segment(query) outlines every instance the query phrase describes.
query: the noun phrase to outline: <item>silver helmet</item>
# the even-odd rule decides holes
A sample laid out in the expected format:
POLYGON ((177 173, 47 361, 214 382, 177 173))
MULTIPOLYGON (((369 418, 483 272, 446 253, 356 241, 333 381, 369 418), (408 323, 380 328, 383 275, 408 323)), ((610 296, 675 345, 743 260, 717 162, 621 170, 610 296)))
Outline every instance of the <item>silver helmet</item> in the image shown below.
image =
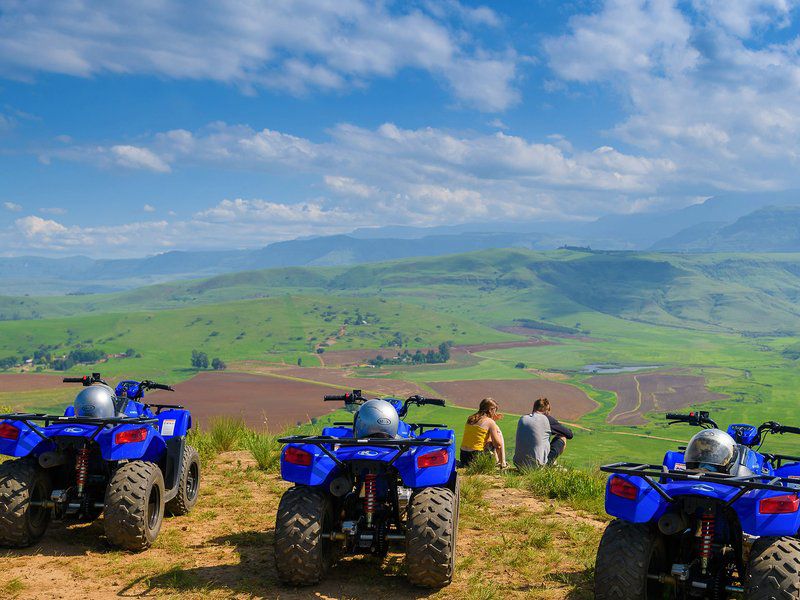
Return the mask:
POLYGON ((77 394, 74 403, 75 415, 83 417, 110 418, 116 416, 116 409, 117 399, 114 392, 109 386, 99 383, 95 383, 85 388, 77 394))
POLYGON ((706 429, 694 435, 688 443, 685 453, 685 461, 687 468, 718 472, 729 472, 736 455, 736 442, 730 435, 720 429, 706 429))
POLYGON ((356 438, 368 438, 372 437, 385 438, 392 438, 396 437, 398 430, 399 417, 395 408, 387 401, 379 399, 373 399, 363 403, 355 417, 354 424, 354 434, 356 438))

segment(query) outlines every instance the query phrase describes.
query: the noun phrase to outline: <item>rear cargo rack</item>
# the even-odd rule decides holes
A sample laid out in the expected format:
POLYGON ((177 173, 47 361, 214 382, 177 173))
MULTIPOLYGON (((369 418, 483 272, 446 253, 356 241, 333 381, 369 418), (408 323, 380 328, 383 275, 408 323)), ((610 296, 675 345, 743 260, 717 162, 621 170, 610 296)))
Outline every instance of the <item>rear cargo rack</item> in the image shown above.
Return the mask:
POLYGON ((285 444, 307 444, 317 446, 341 468, 345 464, 326 446, 371 447, 395 448, 399 451, 388 464, 392 465, 395 461, 412 447, 446 447, 452 445, 452 438, 445 439, 425 438, 399 438, 395 439, 381 438, 348 438, 329 436, 311 436, 296 435, 279 438, 277 442, 285 444))
POLYGON ((0 415, 0 420, 18 421, 24 424, 44 440, 51 439, 38 427, 31 422, 38 421, 44 422, 44 428, 54 424, 92 425, 97 427, 96 431, 89 438, 94 439, 106 426, 127 424, 134 425, 155 425, 160 421, 156 418, 142 417, 115 417, 103 418, 74 416, 52 415, 44 413, 7 413, 0 415))
POLYGON ((764 475, 734 476, 722 473, 667 469, 661 465, 621 462, 599 467, 602 472, 639 477, 651 486, 666 501, 671 502, 675 500, 664 488, 661 484, 664 479, 679 481, 688 481, 729 486, 739 490, 726 504, 731 505, 746 493, 752 490, 762 490, 779 491, 800 494, 800 481, 786 477, 764 475))

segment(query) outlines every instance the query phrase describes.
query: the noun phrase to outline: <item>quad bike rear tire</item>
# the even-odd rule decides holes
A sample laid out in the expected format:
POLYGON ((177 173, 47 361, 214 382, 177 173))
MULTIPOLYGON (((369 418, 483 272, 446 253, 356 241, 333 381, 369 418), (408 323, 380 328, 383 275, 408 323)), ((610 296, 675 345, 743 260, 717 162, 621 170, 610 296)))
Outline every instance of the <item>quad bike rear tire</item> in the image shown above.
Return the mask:
POLYGON ((643 600, 664 597, 663 585, 648 579, 647 573, 664 570, 665 554, 663 538, 647 524, 637 524, 617 519, 609 524, 601 539, 597 555, 595 571, 595 600, 643 600))
POLYGON ((173 499, 166 503, 166 510, 169 515, 174 516, 181 516, 189 513, 197 502, 199 495, 199 489, 201 477, 200 472, 200 459, 198 451, 190 445, 186 445, 184 449, 181 468, 181 477, 179 483, 178 493, 173 499))
POLYGON ((793 537, 761 537, 753 545, 750 554, 745 590, 745 600, 795 600, 800 597, 800 540, 793 537))
POLYGON ((162 525, 165 509, 165 489, 163 475, 157 464, 143 461, 133 461, 122 465, 114 473, 106 489, 104 516, 104 526, 107 539, 113 545, 129 551, 140 551, 149 547, 155 540, 162 525))
POLYGON ((276 520, 274 543, 274 555, 278 577, 282 582, 298 586, 311 585, 319 582, 325 575, 333 562, 334 557, 333 544, 330 540, 323 538, 323 533, 331 533, 334 519, 332 503, 326 493, 311 487, 298 485, 287 490, 280 500, 276 520))
POLYGON ((35 462, 27 459, 17 459, 0 464, 0 546, 21 548, 29 546, 37 542, 44 535, 50 520, 51 512, 44 504, 50 499, 51 485, 49 474, 35 462))
POLYGON ((452 490, 442 487, 431 487, 420 490, 413 495, 409 503, 406 533, 406 553, 405 560, 408 580, 415 585, 428 588, 441 588, 450 584, 454 573, 456 548, 458 509, 458 497, 452 490))

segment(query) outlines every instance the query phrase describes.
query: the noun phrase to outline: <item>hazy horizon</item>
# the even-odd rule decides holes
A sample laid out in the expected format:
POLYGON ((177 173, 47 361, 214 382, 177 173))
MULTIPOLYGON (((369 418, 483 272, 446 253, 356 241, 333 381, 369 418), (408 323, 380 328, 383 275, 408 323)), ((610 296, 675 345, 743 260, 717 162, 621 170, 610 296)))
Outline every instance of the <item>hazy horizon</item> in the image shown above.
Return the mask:
POLYGON ((134 11, 100 2, 70 4, 0 2, 0 255, 127 257, 152 255, 170 250, 257 248, 276 241, 390 225, 428 227, 464 223, 589 221, 606 215, 643 214, 685 207, 713 196, 800 188, 800 140, 798 3, 793 1, 655 3, 620 0, 592 3, 505 2, 379 3, 351 0, 334 3, 303 1, 278 4, 169 3, 140 6, 134 11))

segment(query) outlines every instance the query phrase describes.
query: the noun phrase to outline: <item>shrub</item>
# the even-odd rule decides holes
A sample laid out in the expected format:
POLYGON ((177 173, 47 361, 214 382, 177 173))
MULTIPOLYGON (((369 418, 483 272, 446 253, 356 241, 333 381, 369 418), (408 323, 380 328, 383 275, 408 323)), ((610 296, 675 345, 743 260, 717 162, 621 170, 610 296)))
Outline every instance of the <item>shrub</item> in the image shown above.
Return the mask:
POLYGON ((524 369, 526 368, 526 364, 523 362, 518 362, 517 364, 516 362, 515 368, 520 369, 524 369))
POLYGON ((209 441, 212 448, 217 452, 225 452, 241 448, 248 434, 248 430, 243 420, 244 419, 227 416, 214 417, 210 422, 208 431, 209 441))
POLYGON ((251 432, 244 438, 244 445, 252 454, 258 465, 259 469, 269 472, 275 472, 279 468, 282 445, 277 442, 278 437, 270 434, 251 432))

